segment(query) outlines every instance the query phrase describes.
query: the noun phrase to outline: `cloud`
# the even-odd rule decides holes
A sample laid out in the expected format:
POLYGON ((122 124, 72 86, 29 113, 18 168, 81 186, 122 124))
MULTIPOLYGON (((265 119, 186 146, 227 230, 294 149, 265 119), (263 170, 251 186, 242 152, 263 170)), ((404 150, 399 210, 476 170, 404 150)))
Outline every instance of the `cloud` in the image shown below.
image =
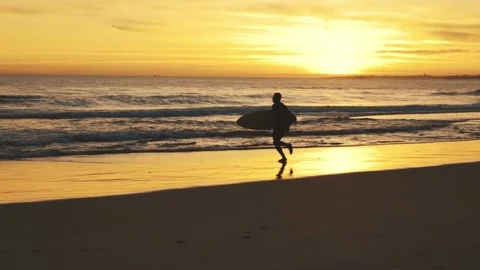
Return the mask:
POLYGON ((386 62, 405 63, 418 63, 433 62, 431 63, 438 62, 444 62, 449 60, 444 58, 438 57, 431 57, 433 56, 425 57, 421 57, 417 55, 408 55, 388 54, 381 54, 376 57, 386 62))
POLYGON ((12 14, 25 15, 41 15, 45 14, 62 15, 86 15, 95 16, 108 9, 104 6, 94 4, 82 3, 77 3, 69 2, 61 4, 51 5, 46 4, 41 6, 29 5, 31 6, 0 6, 0 13, 8 13, 12 14))
POLYGON ((400 25, 403 23, 414 20, 418 17, 414 14, 403 11, 409 7, 402 7, 397 9, 388 7, 391 5, 381 6, 374 4, 362 3, 366 1, 337 1, 333 0, 329 1, 306 1, 304 2, 296 0, 297 1, 287 1, 274 3, 270 2, 257 3, 245 5, 237 9, 240 12, 278 16, 285 17, 314 17, 325 21, 334 20, 345 20, 360 21, 368 23, 372 23, 381 24, 385 26, 390 25, 400 25))
POLYGON ((463 31, 443 30, 434 30, 430 31, 430 33, 435 36, 439 38, 448 40, 453 41, 480 41, 480 32, 469 32, 463 31))
POLYGON ((129 25, 135 25, 140 26, 138 25, 145 26, 157 26, 162 24, 160 23, 155 21, 143 20, 127 18, 116 18, 118 19, 114 19, 114 21, 120 24, 129 25))
POLYGON ((380 50, 375 53, 384 54, 395 54, 416 55, 437 55, 441 54, 462 53, 466 53, 473 52, 469 50, 457 49, 447 49, 445 50, 380 50))
POLYGON ((417 32, 421 32, 431 36, 435 39, 439 39, 447 41, 470 42, 480 41, 480 21, 466 21, 464 22, 456 20, 454 21, 448 20, 426 21, 418 20, 412 23, 417 32))
POLYGON ((116 29, 121 31, 134 32, 150 32, 149 30, 144 28, 132 26, 126 25, 117 25, 113 24, 110 26, 116 29))
POLYGON ((155 27, 162 25, 161 23, 153 21, 128 18, 117 18, 112 20, 111 25, 114 28, 121 31, 136 32, 151 32, 155 30, 155 27))
POLYGON ((440 29, 461 30, 475 30, 478 32, 480 28, 480 22, 478 23, 467 22, 449 21, 438 21, 430 22, 432 21, 428 22, 423 22, 422 21, 421 26, 431 29, 440 29))
POLYGON ((18 14, 25 15, 38 14, 42 14, 47 13, 47 11, 42 9, 25 7, 16 7, 12 6, 8 7, 1 7, 0 5, 0 13, 5 13, 18 14))
POLYGON ((263 3, 255 4, 247 5, 237 10, 239 12, 240 12, 269 15, 284 16, 302 16, 329 17, 333 17, 337 16, 340 10, 336 7, 330 5, 312 4, 305 4, 299 5, 296 3, 263 3))
POLYGON ((470 19, 452 21, 451 18, 440 15, 435 17, 429 16, 428 9, 420 12, 407 6, 403 7, 399 6, 397 9, 387 6, 382 6, 363 4, 360 1, 347 3, 343 1, 325 1, 320 4, 312 2, 299 4, 296 2, 286 1, 281 3, 266 2, 251 4, 247 4, 239 8, 237 12, 252 13, 250 14, 264 15, 267 20, 268 16, 289 17, 302 17, 311 16, 325 21, 334 20, 351 20, 377 24, 386 27, 395 28, 414 33, 430 33, 436 36, 445 37, 449 39, 476 39, 480 34, 480 20, 470 19))
POLYGON ((106 6, 94 4, 84 3, 70 3, 63 9, 69 13, 73 14, 88 15, 97 15, 109 9, 106 6))

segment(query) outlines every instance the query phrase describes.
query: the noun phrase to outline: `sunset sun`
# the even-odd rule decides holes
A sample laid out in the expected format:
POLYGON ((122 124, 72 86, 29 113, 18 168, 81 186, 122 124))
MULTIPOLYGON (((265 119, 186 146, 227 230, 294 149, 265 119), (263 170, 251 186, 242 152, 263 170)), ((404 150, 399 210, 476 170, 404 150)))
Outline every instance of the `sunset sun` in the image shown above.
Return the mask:
POLYGON ((334 21, 328 22, 315 19, 305 19, 287 26, 280 27, 276 26, 268 28, 263 27, 261 32, 244 35, 239 38, 240 42, 255 46, 268 48, 276 53, 265 55, 254 55, 250 57, 278 64, 302 68, 311 73, 326 74, 356 74, 368 69, 387 63, 375 54, 384 48, 387 37, 402 34, 397 31, 386 29, 377 28, 369 24, 363 24, 353 21, 334 21))

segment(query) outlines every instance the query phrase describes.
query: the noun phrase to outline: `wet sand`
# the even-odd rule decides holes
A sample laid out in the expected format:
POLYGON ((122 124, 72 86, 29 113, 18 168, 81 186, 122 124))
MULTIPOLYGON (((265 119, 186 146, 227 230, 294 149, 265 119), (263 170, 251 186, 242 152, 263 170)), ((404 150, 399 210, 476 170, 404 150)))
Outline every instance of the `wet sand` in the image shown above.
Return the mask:
POLYGON ((211 152, 126 154, 91 156, 73 156, 16 161, 0 161, 0 203, 27 202, 126 194, 201 186, 209 186, 260 181, 285 180, 296 180, 305 177, 364 171, 373 171, 430 166, 480 161, 480 140, 455 142, 345 147, 332 147, 296 149, 284 167, 276 162, 280 157, 273 148, 261 150, 211 152))

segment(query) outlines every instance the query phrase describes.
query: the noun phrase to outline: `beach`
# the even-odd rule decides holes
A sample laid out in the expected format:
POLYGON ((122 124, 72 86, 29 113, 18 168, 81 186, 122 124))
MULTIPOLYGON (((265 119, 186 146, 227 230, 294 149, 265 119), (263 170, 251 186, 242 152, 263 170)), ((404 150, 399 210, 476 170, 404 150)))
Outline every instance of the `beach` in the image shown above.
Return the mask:
MULTIPOLYGON (((367 149, 343 147, 336 148, 346 170, 335 170, 327 158, 315 160, 311 155, 322 152, 318 149, 299 149, 290 159, 294 172, 290 176, 288 164, 284 176, 279 179, 273 175, 267 178, 253 165, 260 160, 277 157, 271 150, 239 151, 251 154, 251 162, 240 163, 236 160, 214 163, 207 170, 205 164, 184 154, 184 166, 201 163, 206 170, 197 174, 200 180, 209 170, 212 179, 229 178, 229 172, 217 173, 229 162, 234 162, 239 174, 242 163, 251 170, 250 181, 240 180, 197 187, 181 188, 125 195, 29 202, 0 205, 0 269, 479 269, 480 246, 479 183, 478 141, 467 142, 379 146, 373 147, 375 155, 363 155, 364 159, 354 164, 345 153, 366 153, 367 149), (315 164, 325 172, 313 171, 314 176, 304 177, 315 164), (410 159, 398 154, 399 148, 410 154, 410 159), (440 156, 441 151, 462 150, 469 149, 440 156)), ((149 166, 137 159, 137 166, 111 162, 107 164, 123 172, 149 166)), ((50 176, 65 174, 54 164, 70 164, 65 162, 43 161, 42 168, 51 165, 50 176)), ((194 175, 193 169, 177 168, 177 176, 194 175)), ((273 166, 263 169, 269 173, 279 170, 273 166)), ((39 172, 30 177, 46 177, 39 172)), ((244 159, 246 154, 232 153, 244 159)), ((31 164, 40 161, 16 161, 31 164)), ((96 164, 104 164, 99 156, 96 164)))
POLYGON ((233 2, 206 0, 163 1, 149 0, 103 1, 93 0, 5 0, 0 5, 4 42, 0 42, 0 270, 152 269, 171 270, 480 270, 480 50, 480 1, 402 1, 277 1, 255 0, 233 2))

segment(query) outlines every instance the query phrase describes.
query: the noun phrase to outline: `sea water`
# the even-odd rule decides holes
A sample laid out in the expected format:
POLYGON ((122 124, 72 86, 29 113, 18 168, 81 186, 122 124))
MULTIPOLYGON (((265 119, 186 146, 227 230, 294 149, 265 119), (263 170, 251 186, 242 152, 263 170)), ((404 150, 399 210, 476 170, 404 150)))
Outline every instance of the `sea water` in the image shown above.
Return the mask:
POLYGON ((428 77, 410 78, 329 78, 307 79, 241 78, 185 78, 139 77, 63 76, 0 75, 0 159, 13 159, 70 155, 87 155, 113 153, 212 151, 240 149, 256 149, 272 147, 271 132, 242 129, 234 123, 243 114, 258 110, 269 110, 272 104, 271 98, 274 92, 282 92, 284 103, 298 116, 298 123, 291 128, 284 140, 293 143, 295 147, 317 147, 413 143, 480 139, 480 79, 445 79, 428 77))

